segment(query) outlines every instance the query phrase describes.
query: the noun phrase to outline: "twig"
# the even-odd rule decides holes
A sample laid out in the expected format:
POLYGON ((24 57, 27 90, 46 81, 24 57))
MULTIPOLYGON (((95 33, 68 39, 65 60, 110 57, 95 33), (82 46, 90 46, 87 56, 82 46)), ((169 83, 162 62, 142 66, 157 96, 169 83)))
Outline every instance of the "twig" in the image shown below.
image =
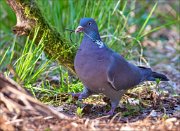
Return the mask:
POLYGON ((118 115, 122 113, 120 112, 118 113, 116 113, 116 116, 115 114, 111 120, 110 120, 109 124, 111 124, 118 115))

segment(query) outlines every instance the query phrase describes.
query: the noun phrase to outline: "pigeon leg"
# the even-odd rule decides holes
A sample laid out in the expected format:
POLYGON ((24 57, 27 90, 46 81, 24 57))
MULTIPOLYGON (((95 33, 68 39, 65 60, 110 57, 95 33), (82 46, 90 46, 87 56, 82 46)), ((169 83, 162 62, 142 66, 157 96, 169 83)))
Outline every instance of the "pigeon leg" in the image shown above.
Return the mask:
POLYGON ((77 93, 72 93, 70 94, 74 97, 77 97, 79 101, 80 100, 85 99, 86 98, 93 94, 88 88, 84 87, 83 92, 77 93))
POLYGON ((119 99, 118 101, 116 100, 111 100, 111 110, 110 111, 105 113, 105 115, 109 115, 112 116, 113 115, 115 110, 119 103, 119 99))
POLYGON ((81 92, 78 98, 78 100, 81 100, 86 98, 93 94, 92 90, 91 92, 87 87, 84 87, 82 94, 81 92))
POLYGON ((78 98, 79 97, 81 93, 69 93, 73 96, 71 97, 78 98))

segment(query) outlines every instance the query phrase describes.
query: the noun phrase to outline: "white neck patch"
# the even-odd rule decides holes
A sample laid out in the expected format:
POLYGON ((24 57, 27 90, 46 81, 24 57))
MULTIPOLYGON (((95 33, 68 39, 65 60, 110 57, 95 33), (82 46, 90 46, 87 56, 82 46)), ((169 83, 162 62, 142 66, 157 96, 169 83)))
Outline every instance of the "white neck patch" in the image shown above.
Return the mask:
POLYGON ((95 43, 100 47, 98 48, 103 48, 104 47, 104 43, 100 40, 96 40, 95 43))

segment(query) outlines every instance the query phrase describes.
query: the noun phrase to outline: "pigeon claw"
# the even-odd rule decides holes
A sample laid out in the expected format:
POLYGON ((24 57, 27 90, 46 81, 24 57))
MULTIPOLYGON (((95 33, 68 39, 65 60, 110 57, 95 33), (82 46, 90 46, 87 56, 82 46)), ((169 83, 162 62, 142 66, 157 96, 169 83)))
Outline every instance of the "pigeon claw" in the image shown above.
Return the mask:
POLYGON ((102 114, 112 116, 114 115, 114 110, 112 108, 109 112, 105 112, 102 114))
POLYGON ((70 94, 73 98, 78 99, 81 93, 70 93, 70 94))

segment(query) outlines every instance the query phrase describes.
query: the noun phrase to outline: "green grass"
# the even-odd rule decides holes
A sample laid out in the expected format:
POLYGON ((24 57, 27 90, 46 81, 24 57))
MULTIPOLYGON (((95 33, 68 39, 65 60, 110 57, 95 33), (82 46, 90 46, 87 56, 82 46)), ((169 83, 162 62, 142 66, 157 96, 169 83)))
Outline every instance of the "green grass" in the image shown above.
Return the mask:
MULTIPOLYGON (((177 1, 170 4, 171 8, 175 11, 176 15, 172 15, 168 12, 161 12, 158 8, 161 3, 150 1, 139 1, 131 0, 133 1, 119 0, 98 0, 95 2, 91 0, 56 0, 52 1, 48 0, 40 0, 37 1, 46 20, 67 38, 69 38, 69 32, 65 30, 66 28, 70 29, 74 29, 78 26, 79 20, 83 17, 91 17, 96 20, 103 40, 109 47, 120 53, 128 59, 131 60, 139 61, 139 64, 148 64, 148 60, 147 62, 143 55, 144 48, 141 43, 144 38, 148 38, 151 33, 163 28, 169 28, 178 27, 178 22, 180 22, 178 11, 177 1), (136 28, 134 32, 130 32, 134 25, 136 28), (147 30, 147 26, 151 26, 151 30, 147 30)), ((38 33, 38 28, 33 40, 29 40, 29 37, 16 37, 12 32, 12 28, 16 22, 15 14, 13 12, 8 6, 4 0, 0 0, 0 5, 0 26, 0 71, 9 76, 13 73, 7 68, 10 64, 15 73, 12 78, 16 80, 18 83, 22 84, 32 92, 35 96, 39 93, 49 94, 50 95, 68 92, 78 92, 82 90, 83 86, 81 82, 77 78, 71 77, 66 69, 58 65, 54 66, 54 62, 48 59, 43 53, 43 37, 46 37, 45 33, 37 47, 35 44, 35 40, 38 33), (48 77, 52 77, 53 76, 59 76, 59 84, 55 86, 52 85, 48 77)), ((72 38, 75 43, 71 44, 79 44, 83 35, 78 36, 72 33, 72 38)))
POLYGON ((41 73, 45 71, 46 68, 50 61, 51 60, 47 61, 47 59, 44 59, 43 61, 42 53, 44 37, 46 37, 44 34, 40 41, 37 47, 35 47, 35 40, 38 33, 38 28, 35 32, 35 33, 34 37, 32 41, 29 40, 29 38, 28 36, 23 50, 21 55, 16 61, 13 65, 15 68, 16 66, 15 70, 17 74, 18 79, 20 79, 20 82, 23 82, 27 84, 35 82, 39 77, 41 73))

